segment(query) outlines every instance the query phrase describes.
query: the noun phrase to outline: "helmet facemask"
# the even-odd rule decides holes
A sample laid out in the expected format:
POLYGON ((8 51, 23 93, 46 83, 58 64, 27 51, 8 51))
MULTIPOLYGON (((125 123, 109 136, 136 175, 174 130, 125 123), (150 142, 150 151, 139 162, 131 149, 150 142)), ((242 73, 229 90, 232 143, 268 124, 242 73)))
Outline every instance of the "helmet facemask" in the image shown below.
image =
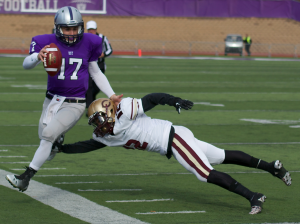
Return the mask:
POLYGON ((79 11, 75 8, 71 6, 65 6, 58 10, 58 11, 55 16, 54 22, 55 28, 55 33, 58 40, 65 44, 69 46, 77 43, 81 40, 82 40, 84 32, 84 23, 82 19, 82 17, 79 11), (63 34, 62 27, 78 27, 78 33, 75 35, 67 35, 63 34))
POLYGON ((97 137, 103 137, 108 134, 112 134, 113 132, 114 123, 112 117, 108 117, 106 113, 102 112, 95 112, 94 114, 89 117, 89 122, 88 120, 89 125, 95 126, 94 133, 97 137))
POLYGON ((113 101, 109 99, 105 98, 99 98, 91 103, 88 109, 88 113, 89 119, 88 123, 89 125, 93 125, 95 127, 94 132, 94 134, 98 137, 104 137, 104 136, 109 134, 113 134, 113 130, 115 122, 115 119, 116 107, 113 101))
POLYGON ((65 44, 70 46, 75 44, 79 42, 82 38, 83 37, 83 33, 84 29, 83 26, 78 26, 78 33, 75 35, 69 35, 63 34, 62 28, 60 27, 70 27, 72 26, 55 25, 56 35, 61 42, 65 43, 65 44))

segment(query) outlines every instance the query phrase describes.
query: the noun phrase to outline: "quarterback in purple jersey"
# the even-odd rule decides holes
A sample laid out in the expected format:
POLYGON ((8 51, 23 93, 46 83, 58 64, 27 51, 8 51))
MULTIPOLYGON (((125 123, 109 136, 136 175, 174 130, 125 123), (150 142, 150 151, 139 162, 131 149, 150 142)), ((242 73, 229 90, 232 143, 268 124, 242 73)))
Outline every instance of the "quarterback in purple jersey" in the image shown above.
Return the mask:
POLYGON ((97 64, 98 57, 102 54, 102 39, 98 36, 84 32, 84 23, 80 13, 75 7, 67 6, 58 10, 54 18, 55 34, 46 34, 33 37, 30 47, 30 55, 25 58, 23 64, 24 69, 32 69, 41 62, 45 58, 51 43, 56 43, 62 54, 62 65, 59 73, 53 77, 48 75, 48 79, 46 96, 43 105, 43 110, 39 122, 39 138, 41 139, 40 144, 31 162, 24 173, 20 175, 7 175, 6 178, 13 186, 21 191, 25 191, 28 187, 30 180, 43 164, 47 160, 51 160, 55 154, 51 154, 51 150, 55 142, 62 142, 64 134, 74 126, 81 117, 85 111, 86 101, 85 97, 88 86, 89 74, 100 90, 117 105, 120 102, 123 95, 116 95, 112 89, 106 77, 100 70, 97 64))
POLYGON ((96 100, 88 108, 89 124, 95 126, 93 137, 91 140, 61 146, 59 150, 65 153, 84 153, 108 146, 114 146, 123 147, 127 149, 136 149, 156 152, 169 158, 174 157, 180 164, 197 177, 200 181, 214 184, 248 199, 251 205, 251 210, 249 214, 256 214, 262 211, 262 204, 266 198, 263 194, 252 192, 227 174, 216 170, 211 165, 226 164, 235 164, 265 170, 283 181, 287 186, 291 185, 292 181, 290 174, 282 165, 282 163, 278 160, 269 163, 249 155, 241 151, 224 150, 202 141, 195 138, 192 132, 186 127, 174 125, 169 121, 149 118, 145 113, 157 105, 168 105, 176 107, 177 111, 180 112, 180 107, 187 110, 192 108, 193 102, 186 100, 163 93, 153 93, 147 95, 140 99, 130 98, 123 99, 116 108, 111 100, 103 98, 96 100))
POLYGON ((48 75, 47 90, 53 94, 69 97, 74 97, 85 98, 85 94, 88 88, 88 81, 89 75, 88 70, 89 62, 97 61, 99 56, 102 52, 102 48, 101 43, 102 41, 100 37, 88 33, 84 33, 81 41, 73 46, 69 46, 63 43, 57 39, 55 34, 49 34, 41 35, 33 37, 30 47, 30 54, 39 53, 43 47, 51 43, 55 43, 61 51, 62 55, 62 66, 59 74, 53 77, 48 75))

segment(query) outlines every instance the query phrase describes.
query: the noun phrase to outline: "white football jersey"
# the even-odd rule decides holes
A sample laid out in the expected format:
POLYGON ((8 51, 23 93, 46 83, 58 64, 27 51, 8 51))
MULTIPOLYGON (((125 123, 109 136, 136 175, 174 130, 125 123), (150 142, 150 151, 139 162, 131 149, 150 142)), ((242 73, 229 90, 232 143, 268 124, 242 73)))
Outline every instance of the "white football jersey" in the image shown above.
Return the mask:
POLYGON ((170 131, 172 123, 168 121, 164 120, 156 119, 152 119, 145 114, 142 105, 142 100, 134 98, 124 98, 120 103, 117 108, 114 127, 113 131, 114 135, 107 135, 104 137, 98 137, 93 133, 93 139, 109 146, 121 146, 128 149, 135 149, 151 151, 158 152, 162 155, 167 154, 167 150, 169 138, 170 131))

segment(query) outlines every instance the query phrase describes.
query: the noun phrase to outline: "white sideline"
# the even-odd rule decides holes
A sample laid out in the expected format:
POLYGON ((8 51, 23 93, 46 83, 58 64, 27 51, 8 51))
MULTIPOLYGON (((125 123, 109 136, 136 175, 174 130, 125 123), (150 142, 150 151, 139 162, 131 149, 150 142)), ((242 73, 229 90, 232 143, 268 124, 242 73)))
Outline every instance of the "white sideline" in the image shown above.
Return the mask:
MULTIPOLYGON (((97 204, 83 197, 73 193, 32 180, 31 179, 29 189, 23 193, 33 198, 58 210, 71 216, 79 219, 89 223, 93 223, 97 224, 101 223, 110 224, 144 224, 146 223, 136 219, 128 216, 103 206, 97 204)), ((5 178, 6 174, 13 174, 0 169, 0 184, 11 189, 18 190, 11 186, 5 178)))

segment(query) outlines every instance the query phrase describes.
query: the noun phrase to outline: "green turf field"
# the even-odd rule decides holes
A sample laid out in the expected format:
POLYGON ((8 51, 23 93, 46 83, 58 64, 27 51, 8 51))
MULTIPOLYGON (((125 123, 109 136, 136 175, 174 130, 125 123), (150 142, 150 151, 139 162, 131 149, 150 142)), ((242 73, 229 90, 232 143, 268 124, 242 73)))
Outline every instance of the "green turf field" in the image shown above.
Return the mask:
MULTIPOLYGON (((142 59, 108 58, 106 74, 115 92, 124 96, 140 98, 149 93, 156 92, 164 92, 196 102, 191 111, 183 111, 179 116, 173 107, 159 106, 146 113, 152 117, 171 120, 174 124, 185 126, 192 130, 197 138, 228 150, 240 150, 262 159, 269 161, 280 159, 291 173, 293 180, 292 186, 288 187, 282 182, 269 174, 252 169, 233 165, 220 165, 214 167, 220 171, 227 172, 251 190, 266 194, 267 200, 262 213, 254 216, 249 215, 250 205, 248 201, 219 187, 200 182, 195 176, 190 174, 173 158, 169 160, 159 154, 120 148, 106 148, 86 154, 59 154, 50 162, 44 163, 43 168, 61 168, 50 170, 40 170, 34 178, 36 181, 72 192, 101 205, 148 223, 172 224, 177 223, 271 223, 300 222, 299 205, 300 194, 299 187, 300 182, 299 147, 300 119, 299 62, 226 61, 208 60, 142 59), (170 199, 166 201, 146 202, 106 202, 120 200, 152 200, 155 199, 170 199), (142 189, 138 191, 78 191, 92 189, 142 189), (154 214, 155 212, 204 211, 206 213, 192 213, 154 214), (93 183, 61 184, 63 182, 97 182, 93 183), (57 176, 64 174, 69 176, 57 176)), ((24 171, 19 170, 30 163, 8 163, 12 162, 30 162, 39 144, 38 131, 38 123, 46 90, 47 76, 41 64, 33 70, 24 70, 22 66, 23 58, 0 58, 0 169, 19 174, 24 171)), ((86 223, 39 202, 25 194, 0 185, 0 223, 35 223, 86 223)), ((86 124, 88 119, 84 116, 71 131, 66 134, 65 143, 90 139, 92 135, 92 128, 86 124)))

